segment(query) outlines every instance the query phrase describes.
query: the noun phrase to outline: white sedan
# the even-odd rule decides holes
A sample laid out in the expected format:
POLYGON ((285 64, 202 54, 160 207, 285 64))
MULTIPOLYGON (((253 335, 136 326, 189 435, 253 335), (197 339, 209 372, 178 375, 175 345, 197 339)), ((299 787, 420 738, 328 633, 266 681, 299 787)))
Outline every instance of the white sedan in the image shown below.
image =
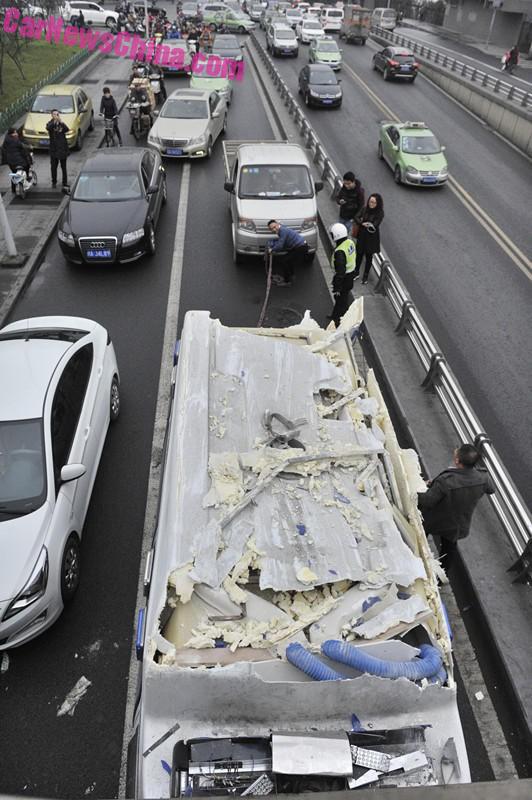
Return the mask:
POLYGON ((297 24, 296 29, 296 37, 303 43, 309 43, 314 40, 325 37, 325 33, 322 27, 318 21, 312 18, 308 18, 305 16, 302 21, 297 24))
POLYGON ((78 588, 80 577, 80 542, 88 506, 110 420, 116 420, 120 410, 119 374, 114 349, 106 329, 94 321, 76 317, 48 316, 17 321, 0 330, 0 372, 2 379, 0 398, 0 650, 17 646, 33 638, 53 624, 78 588))

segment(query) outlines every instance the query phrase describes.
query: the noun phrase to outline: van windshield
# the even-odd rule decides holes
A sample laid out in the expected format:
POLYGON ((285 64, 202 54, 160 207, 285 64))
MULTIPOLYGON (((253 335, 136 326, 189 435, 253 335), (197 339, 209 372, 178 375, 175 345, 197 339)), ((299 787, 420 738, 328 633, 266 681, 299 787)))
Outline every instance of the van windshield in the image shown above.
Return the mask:
POLYGON ((396 16, 396 11, 392 9, 385 9, 382 14, 383 17, 395 18, 396 16))
POLYGON ((301 165, 286 165, 261 165, 242 168, 240 177, 239 198, 254 198, 258 199, 279 197, 300 199, 313 197, 314 191, 308 167, 301 165))

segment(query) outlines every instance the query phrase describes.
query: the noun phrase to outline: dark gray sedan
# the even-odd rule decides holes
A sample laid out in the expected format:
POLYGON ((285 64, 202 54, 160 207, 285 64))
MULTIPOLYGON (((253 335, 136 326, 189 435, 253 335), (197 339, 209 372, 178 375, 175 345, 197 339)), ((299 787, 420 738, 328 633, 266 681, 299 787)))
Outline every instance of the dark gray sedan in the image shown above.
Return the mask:
POLYGON ((303 97, 307 106, 333 107, 337 108, 341 106, 343 94, 342 89, 340 85, 341 81, 335 74, 330 66, 323 64, 310 64, 302 68, 299 74, 299 86, 298 91, 303 97))
POLYGON ((242 45, 239 42, 236 36, 229 34, 219 34, 215 36, 211 51, 211 53, 222 58, 232 59, 236 61, 243 61, 242 45))

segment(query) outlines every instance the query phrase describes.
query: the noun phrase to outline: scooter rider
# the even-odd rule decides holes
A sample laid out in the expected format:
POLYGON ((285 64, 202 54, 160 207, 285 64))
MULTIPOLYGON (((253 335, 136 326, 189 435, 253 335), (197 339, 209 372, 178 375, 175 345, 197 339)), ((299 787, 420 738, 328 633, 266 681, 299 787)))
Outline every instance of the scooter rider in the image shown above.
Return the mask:
POLYGON ((329 233, 334 245, 334 250, 331 260, 331 265, 334 270, 332 286, 335 303, 330 317, 338 328, 341 318, 349 308, 349 296, 353 287, 356 262, 356 247, 354 241, 349 238, 346 226, 341 223, 335 223, 330 228, 329 233))
MULTIPOLYGON (((15 173, 18 167, 23 167, 28 177, 32 162, 31 149, 21 140, 17 129, 10 126, 4 139, 1 150, 1 164, 7 164, 12 172, 15 173)), ((12 193, 15 193, 15 185, 12 181, 11 186, 12 193)))
POLYGON ((161 102, 165 102, 167 98, 167 93, 165 84, 164 79, 164 74, 161 68, 156 65, 152 65, 149 75, 150 80, 155 80, 159 81, 160 89, 161 102))

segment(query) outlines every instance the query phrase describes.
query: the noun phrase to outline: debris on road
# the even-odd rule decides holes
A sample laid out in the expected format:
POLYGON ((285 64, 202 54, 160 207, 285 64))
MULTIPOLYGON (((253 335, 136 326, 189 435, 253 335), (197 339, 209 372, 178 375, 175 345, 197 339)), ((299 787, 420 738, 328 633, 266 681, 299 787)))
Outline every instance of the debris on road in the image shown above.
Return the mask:
POLYGON ((84 675, 77 682, 71 691, 67 695, 57 713, 58 718, 67 714, 73 716, 74 712, 79 701, 85 694, 91 683, 84 675))

